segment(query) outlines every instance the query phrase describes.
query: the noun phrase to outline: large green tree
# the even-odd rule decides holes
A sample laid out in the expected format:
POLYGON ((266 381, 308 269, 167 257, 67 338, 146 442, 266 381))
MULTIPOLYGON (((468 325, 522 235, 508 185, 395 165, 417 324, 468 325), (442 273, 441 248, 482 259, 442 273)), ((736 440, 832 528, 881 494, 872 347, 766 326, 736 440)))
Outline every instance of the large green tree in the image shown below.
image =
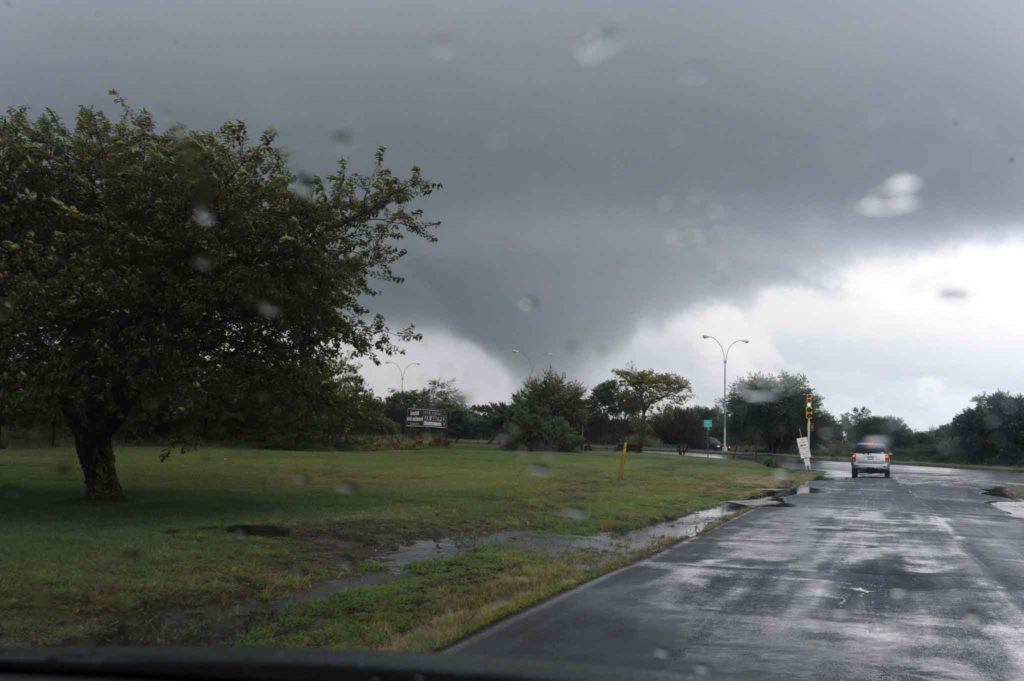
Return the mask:
POLYGON ((773 453, 794 447, 796 438, 807 428, 804 413, 806 393, 814 393, 815 444, 825 444, 839 433, 834 418, 824 409, 824 397, 813 390, 809 380, 804 374, 781 371, 777 374, 753 372, 734 381, 730 387, 727 404, 729 412, 729 428, 730 440, 743 441, 764 447, 773 453))
POLYGON ((36 119, 23 107, 9 109, 0 119, 0 355, 6 360, 0 371, 33 389, 54 395, 73 433, 89 499, 121 498, 111 439, 131 412, 149 399, 166 401, 187 412, 199 405, 206 384, 229 382, 244 371, 283 372, 294 366, 328 367, 340 357, 371 357, 396 350, 392 339, 414 337, 412 328, 392 333, 381 315, 372 315, 362 302, 377 292, 376 282, 401 282, 391 267, 405 252, 399 241, 408 234, 435 241, 435 226, 410 204, 440 187, 422 177, 417 167, 404 179, 385 169, 383 148, 369 174, 351 173, 343 159, 327 177, 297 177, 270 129, 253 140, 243 122, 228 122, 216 131, 159 130, 146 110, 133 110, 117 96, 122 111, 114 119, 90 107, 80 107, 71 127, 50 109, 36 119))
POLYGON ((639 439, 639 444, 641 451, 646 439, 648 415, 652 408, 662 405, 670 405, 681 406, 692 397, 692 389, 689 381, 683 377, 672 373, 660 373, 650 369, 639 369, 632 366, 622 369, 615 369, 611 371, 618 381, 623 397, 623 402, 635 418, 639 439))
POLYGON ((1024 395, 998 391, 990 394, 982 394, 972 398, 973 406, 965 409, 952 419, 950 431, 963 457, 972 463, 1020 464, 1024 459, 1024 395))
POLYGON ((509 413, 509 436, 505 443, 508 448, 515 448, 521 445, 529 449, 554 449, 570 451, 580 446, 582 439, 581 430, 587 414, 586 389, 581 382, 570 380, 564 375, 549 368, 541 376, 529 378, 520 390, 513 395, 509 413))

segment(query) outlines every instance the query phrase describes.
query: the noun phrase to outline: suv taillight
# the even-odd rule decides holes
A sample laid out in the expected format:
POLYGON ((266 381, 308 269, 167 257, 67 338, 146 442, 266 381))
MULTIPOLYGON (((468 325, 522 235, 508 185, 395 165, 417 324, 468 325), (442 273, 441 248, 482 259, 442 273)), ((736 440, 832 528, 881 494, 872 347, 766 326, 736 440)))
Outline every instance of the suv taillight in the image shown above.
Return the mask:
POLYGON ((852 453, 851 454, 851 460, 856 460, 856 453, 854 452, 852 453))
POLYGON ((885 460, 886 462, 890 462, 891 458, 891 455, 887 453, 885 455, 885 460))

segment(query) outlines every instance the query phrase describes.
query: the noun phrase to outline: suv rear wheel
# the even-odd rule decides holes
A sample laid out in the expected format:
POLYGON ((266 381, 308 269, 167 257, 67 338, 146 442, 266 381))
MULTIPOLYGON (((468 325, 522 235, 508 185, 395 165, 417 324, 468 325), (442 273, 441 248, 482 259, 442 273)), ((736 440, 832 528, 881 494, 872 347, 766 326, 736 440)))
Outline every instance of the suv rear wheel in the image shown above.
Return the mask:
POLYGON ((858 476, 858 472, 856 468, 853 468, 852 471, 852 476, 853 478, 857 478, 858 476))

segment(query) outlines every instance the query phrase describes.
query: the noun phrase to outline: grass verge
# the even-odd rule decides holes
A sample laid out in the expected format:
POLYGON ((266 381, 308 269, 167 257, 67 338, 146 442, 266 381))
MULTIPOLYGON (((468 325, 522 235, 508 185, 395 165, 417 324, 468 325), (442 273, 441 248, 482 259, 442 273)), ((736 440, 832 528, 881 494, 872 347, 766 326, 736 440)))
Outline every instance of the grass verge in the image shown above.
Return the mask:
MULTIPOLYGON (((266 598, 382 566, 369 560, 411 539, 479 535, 501 530, 586 534, 627 531, 778 486, 784 473, 796 483, 810 476, 802 472, 783 472, 748 462, 630 455, 624 480, 617 480, 617 456, 604 453, 519 453, 466 449, 388 452, 289 452, 210 448, 159 463, 156 448, 119 448, 118 467, 129 500, 116 505, 83 502, 80 475, 71 449, 25 449, 0 451, 0 625, 0 647, 118 642, 125 626, 183 607, 226 606, 247 598, 266 598), (289 536, 269 537, 227 533, 225 527, 242 524, 288 527, 289 536)), ((498 616, 582 580, 608 566, 576 556, 544 558, 485 551, 479 555, 464 555, 400 578, 411 593, 427 593, 417 617, 385 636, 368 624, 364 633, 334 631, 332 646, 425 648, 477 626, 482 617, 498 616), (452 582, 448 587, 464 607, 442 594, 446 574, 488 575, 471 594, 452 582)), ((293 612, 283 620, 296 622, 294 635, 270 621, 264 630, 249 628, 238 641, 303 642, 308 638, 293 612)), ((403 593, 396 582, 363 588, 387 601, 403 593)), ((217 643, 195 630, 188 640, 217 643)))

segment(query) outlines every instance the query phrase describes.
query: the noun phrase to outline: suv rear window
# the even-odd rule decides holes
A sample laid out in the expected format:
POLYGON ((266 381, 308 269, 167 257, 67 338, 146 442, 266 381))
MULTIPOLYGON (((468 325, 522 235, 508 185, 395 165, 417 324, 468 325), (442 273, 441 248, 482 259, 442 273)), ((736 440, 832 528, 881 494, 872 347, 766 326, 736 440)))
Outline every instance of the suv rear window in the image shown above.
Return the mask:
POLYGON ((857 453, 885 453, 885 447, 882 445, 871 443, 872 444, 858 443, 853 450, 857 453))

